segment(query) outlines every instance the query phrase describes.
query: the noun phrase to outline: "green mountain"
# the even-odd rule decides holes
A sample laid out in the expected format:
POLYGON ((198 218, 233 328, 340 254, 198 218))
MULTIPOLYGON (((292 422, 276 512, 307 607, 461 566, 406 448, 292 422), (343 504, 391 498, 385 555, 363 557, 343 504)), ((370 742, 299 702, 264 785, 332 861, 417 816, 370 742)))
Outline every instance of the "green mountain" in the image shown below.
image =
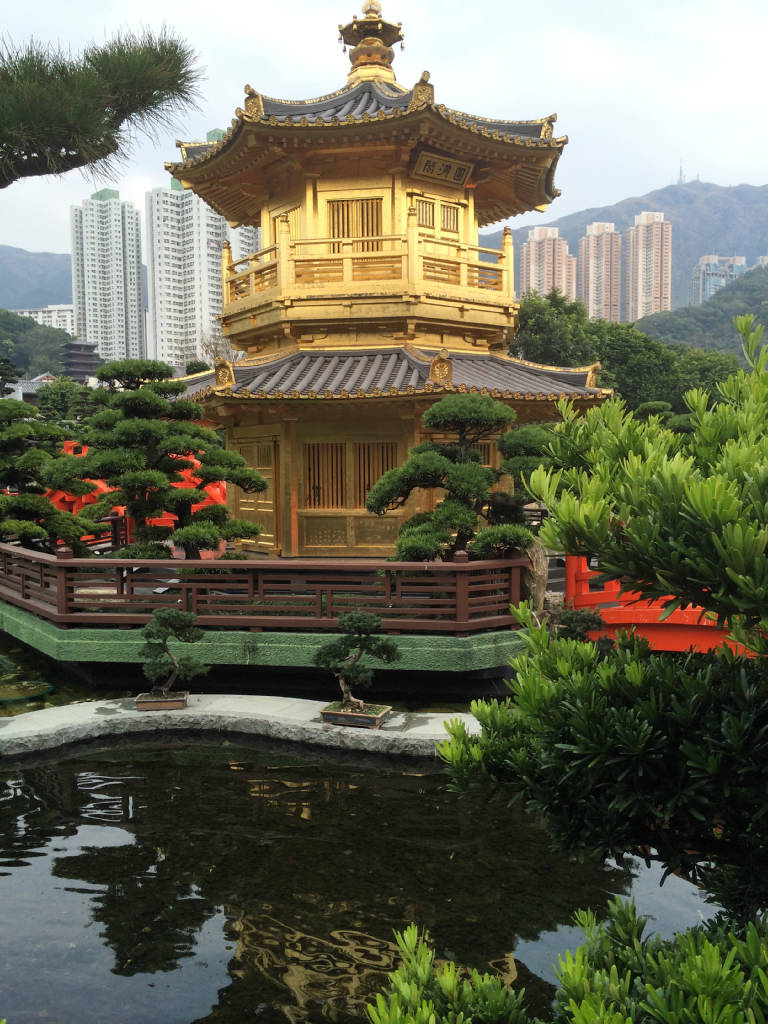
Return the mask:
POLYGON ((52 304, 68 304, 72 302, 71 258, 68 254, 38 253, 0 244, 0 307, 7 309, 39 308, 52 304))
MULTIPOLYGON (((568 241, 571 254, 578 255, 578 240, 585 235, 587 225, 595 221, 614 222, 617 231, 623 232, 634 223, 634 215, 644 211, 662 211, 673 227, 672 242, 672 309, 688 305, 689 285, 693 270, 701 256, 711 253, 723 256, 743 255, 749 267, 768 252, 768 185, 758 186, 742 185, 725 187, 703 182, 693 181, 668 186, 639 197, 628 198, 611 206, 591 209, 546 222, 548 226, 558 227, 560 235, 568 241)), ((545 222, 541 218, 513 231, 516 254, 532 228, 545 222)), ((482 235, 481 244, 500 248, 502 231, 482 235)))
POLYGON ((733 317, 743 314, 752 313, 757 317, 758 321, 768 327, 768 267, 761 267, 746 273, 718 292, 701 306, 691 306, 645 317, 637 322, 636 327, 645 334, 666 342, 679 342, 690 345, 741 354, 741 340, 733 324, 733 317))

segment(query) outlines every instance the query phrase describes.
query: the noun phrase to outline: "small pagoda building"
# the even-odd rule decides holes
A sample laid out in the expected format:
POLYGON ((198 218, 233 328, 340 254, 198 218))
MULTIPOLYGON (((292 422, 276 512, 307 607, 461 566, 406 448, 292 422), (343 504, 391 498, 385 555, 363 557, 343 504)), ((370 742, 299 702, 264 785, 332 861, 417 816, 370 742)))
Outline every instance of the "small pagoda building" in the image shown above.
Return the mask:
MULTIPOLYGON (((205 403, 208 416, 227 428, 228 443, 269 480, 269 491, 255 497, 230 489, 234 514, 262 523, 259 551, 292 556, 389 556, 399 525, 419 507, 416 498, 402 511, 377 518, 364 510, 367 492, 382 473, 404 461, 409 447, 423 439, 420 418, 428 406, 451 392, 490 394, 514 407, 522 424, 555 418, 555 400, 566 396, 582 409, 601 401, 605 393, 594 385, 594 367, 567 369, 540 366, 507 357, 509 338, 517 323, 511 231, 505 229, 501 251, 478 245, 478 228, 547 205, 556 195, 554 172, 567 138, 553 136, 554 115, 533 121, 493 121, 439 105, 427 71, 410 90, 399 85, 393 71, 394 45, 403 39, 402 26, 383 20, 379 2, 367 0, 362 16, 338 28, 351 62, 346 86, 325 96, 308 100, 277 100, 246 86, 244 102, 223 138, 214 143, 179 143, 182 161, 166 165, 171 174, 234 225, 260 227, 262 250, 235 262, 225 245, 222 263, 224 337, 243 359, 218 362, 214 372, 189 378, 189 393, 205 403)), ((499 455, 490 443, 485 456, 491 465, 499 455)))

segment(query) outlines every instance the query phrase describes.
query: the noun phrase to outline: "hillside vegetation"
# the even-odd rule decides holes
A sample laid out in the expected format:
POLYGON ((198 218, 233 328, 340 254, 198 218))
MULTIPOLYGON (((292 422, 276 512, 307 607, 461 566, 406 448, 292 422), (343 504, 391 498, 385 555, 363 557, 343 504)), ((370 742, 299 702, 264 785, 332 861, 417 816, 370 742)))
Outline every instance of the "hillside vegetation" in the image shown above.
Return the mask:
POLYGON ((40 325, 30 318, 19 316, 0 307, 0 356, 6 358, 20 369, 25 377, 32 377, 47 371, 60 374, 64 367, 63 358, 65 345, 71 338, 65 331, 40 325))
POLYGON ((639 320, 636 325, 638 329, 649 336, 668 343, 679 343, 741 355, 741 339, 733 323, 733 317, 746 313, 752 314, 761 322, 768 320, 768 267, 761 267, 749 272, 718 292, 704 304, 652 315, 639 320))

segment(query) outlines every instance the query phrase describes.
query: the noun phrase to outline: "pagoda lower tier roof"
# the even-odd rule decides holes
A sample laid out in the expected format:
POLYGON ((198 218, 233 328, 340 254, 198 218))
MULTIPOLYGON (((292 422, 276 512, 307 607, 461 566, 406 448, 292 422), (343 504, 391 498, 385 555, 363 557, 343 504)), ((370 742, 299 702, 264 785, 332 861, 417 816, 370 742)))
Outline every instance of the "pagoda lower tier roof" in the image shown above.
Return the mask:
POLYGON ((500 355, 417 349, 410 345, 388 348, 299 350, 265 362, 232 364, 232 379, 227 386, 216 385, 216 373, 201 374, 189 379, 188 397, 210 400, 218 396, 248 399, 346 399, 460 392, 489 394, 493 397, 522 400, 554 401, 558 398, 600 400, 607 392, 593 385, 595 366, 575 369, 542 366, 500 355), (432 363, 439 357, 450 362, 450 382, 440 382, 431 377, 432 363))

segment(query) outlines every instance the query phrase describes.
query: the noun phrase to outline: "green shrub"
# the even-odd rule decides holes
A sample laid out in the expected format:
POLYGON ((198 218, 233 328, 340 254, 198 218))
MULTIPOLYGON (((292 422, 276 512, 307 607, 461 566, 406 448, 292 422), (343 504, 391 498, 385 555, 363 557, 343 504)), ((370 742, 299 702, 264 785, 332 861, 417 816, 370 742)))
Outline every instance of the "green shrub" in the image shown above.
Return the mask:
MULTIPOLYGON (((574 918, 587 940, 576 951, 559 958, 556 972, 559 982, 550 1024, 764 1024, 768 1017, 768 924, 764 918, 749 922, 741 935, 718 924, 695 927, 668 940, 645 934, 647 919, 638 915, 633 902, 609 901, 606 921, 598 924, 592 911, 579 911, 574 918)), ((514 993, 506 989, 498 977, 462 970, 450 961, 437 967, 427 940, 412 923, 403 934, 395 934, 403 962, 390 976, 389 986, 367 1009, 369 1024, 543 1024, 539 1017, 530 1018, 523 1005, 524 990, 514 993)))
POLYGON ((402 957, 402 965, 390 975, 390 984, 385 994, 378 994, 374 1005, 366 1007, 369 1024, 460 1024, 475 1021, 485 1024, 527 1024, 529 1018, 522 1006, 523 993, 514 993, 507 990, 498 978, 477 971, 463 972, 451 961, 435 967, 433 950, 429 948, 427 935, 420 935, 415 925, 411 923, 402 934, 395 932, 395 938, 402 957))
POLYGON ((526 550, 531 547, 535 540, 534 536, 530 530, 520 524, 511 524, 491 526, 480 530, 469 543, 467 549, 472 559, 486 559, 505 558, 517 551, 526 550))
POLYGON ((623 637, 607 653, 595 644, 554 636, 536 622, 526 605, 515 612, 524 626, 525 652, 513 659, 512 700, 472 703, 472 712, 481 724, 481 735, 471 737, 460 722, 448 723, 449 740, 438 748, 456 790, 489 785, 521 795, 528 809, 544 813, 557 847, 570 853, 586 850, 600 857, 619 857, 638 848, 652 850, 669 870, 682 870, 695 880, 710 865, 739 872, 730 882, 730 912, 737 917, 751 916, 768 902, 768 659, 736 657, 726 650, 716 654, 655 654, 643 639, 623 637))

